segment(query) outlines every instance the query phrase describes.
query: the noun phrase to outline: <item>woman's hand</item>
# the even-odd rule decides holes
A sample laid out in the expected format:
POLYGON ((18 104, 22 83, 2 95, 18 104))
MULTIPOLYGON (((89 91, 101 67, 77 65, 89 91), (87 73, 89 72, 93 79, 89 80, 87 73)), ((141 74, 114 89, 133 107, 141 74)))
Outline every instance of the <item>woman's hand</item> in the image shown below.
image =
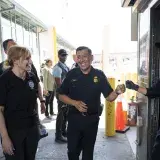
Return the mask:
POLYGON ((14 155, 14 150, 15 150, 10 138, 9 137, 7 134, 6 136, 2 137, 2 146, 4 153, 10 155, 14 155))

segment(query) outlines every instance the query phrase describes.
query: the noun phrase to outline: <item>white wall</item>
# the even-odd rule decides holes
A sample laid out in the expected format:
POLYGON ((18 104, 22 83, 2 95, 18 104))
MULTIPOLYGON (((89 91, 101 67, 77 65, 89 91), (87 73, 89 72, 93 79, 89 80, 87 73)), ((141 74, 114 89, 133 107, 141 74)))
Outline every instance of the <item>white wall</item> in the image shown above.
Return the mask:
POLYGON ((47 31, 43 32, 40 33, 40 53, 41 57, 40 58, 42 63, 45 59, 49 58, 53 60, 54 60, 54 42, 53 31, 53 27, 49 27, 47 31))
POLYGON ((127 9, 121 14, 120 14, 121 10, 119 10, 119 12, 117 16, 112 23, 108 24, 109 25, 104 26, 103 35, 102 40, 103 38, 103 45, 102 43, 103 49, 103 60, 104 58, 103 64, 103 68, 105 73, 109 76, 117 76, 117 73, 134 72, 138 71, 137 70, 137 42, 135 42, 131 41, 131 10, 127 9), (115 61, 116 65, 111 64, 111 59, 112 57, 114 62, 115 61), (121 16, 120 18, 119 13, 121 16))

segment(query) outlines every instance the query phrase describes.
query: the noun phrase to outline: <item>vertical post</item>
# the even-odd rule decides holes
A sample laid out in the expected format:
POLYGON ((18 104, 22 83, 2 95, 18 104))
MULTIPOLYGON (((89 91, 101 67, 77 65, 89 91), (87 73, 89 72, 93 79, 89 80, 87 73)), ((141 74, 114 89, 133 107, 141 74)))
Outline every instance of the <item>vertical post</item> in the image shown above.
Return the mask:
POLYGON ((24 29, 24 23, 23 16, 21 16, 22 28, 22 34, 23 38, 22 36, 23 44, 24 46, 24 38, 25 36, 24 31, 25 27, 24 29))
POLYGON ((54 61, 53 61, 55 65, 58 61, 57 48, 57 38, 56 29, 57 28, 53 27, 53 40, 54 54, 54 61))
MULTIPOLYGON (((0 50, 1 54, 0 55, 0 61, 4 60, 3 53, 2 40, 3 42, 2 38, 3 34, 2 36, 3 32, 2 34, 2 24, 1 17, 2 19, 1 13, 0 11, 0 45, 1 43, 0 50)), ((1 11, 1 7, 0 5, 0 9, 1 11)))
POLYGON ((15 30, 14 28, 15 34, 15 41, 17 41, 17 34, 16 21, 16 13, 14 14, 15 18, 14 24, 15 26, 15 30))
MULTIPOLYGON (((105 110, 106 108, 105 113, 105 135, 108 136, 114 136, 115 134, 115 102, 110 102, 106 101, 105 104, 105 110)), ((115 78, 108 78, 108 80, 112 88, 115 89, 115 78)))
POLYGON ((30 22, 28 20, 28 28, 29 40, 29 46, 31 49, 30 45, 31 47, 31 43, 30 36, 31 38, 30 33, 30 22))
POLYGON ((13 28, 12 25, 13 25, 12 22, 12 15, 10 11, 9 10, 10 19, 10 23, 11 35, 11 39, 13 37, 12 28, 13 28))
POLYGON ((39 32, 40 34, 40 29, 37 25, 36 29, 37 27, 36 31, 36 35, 37 47, 38 52, 39 56, 39 64, 41 64, 41 52, 40 43, 40 39, 39 32))

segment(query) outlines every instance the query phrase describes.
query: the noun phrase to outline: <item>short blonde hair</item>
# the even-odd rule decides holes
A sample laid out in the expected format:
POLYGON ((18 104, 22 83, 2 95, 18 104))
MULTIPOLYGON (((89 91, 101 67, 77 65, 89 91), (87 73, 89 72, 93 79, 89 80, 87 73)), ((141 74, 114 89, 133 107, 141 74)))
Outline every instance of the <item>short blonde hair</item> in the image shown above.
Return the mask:
POLYGON ((11 47, 10 47, 8 51, 8 61, 10 66, 12 67, 14 65, 14 61, 17 60, 19 60, 21 58, 24 60, 25 59, 29 56, 31 56, 31 54, 29 50, 30 49, 28 49, 25 47, 20 46, 16 45, 15 45, 11 47))

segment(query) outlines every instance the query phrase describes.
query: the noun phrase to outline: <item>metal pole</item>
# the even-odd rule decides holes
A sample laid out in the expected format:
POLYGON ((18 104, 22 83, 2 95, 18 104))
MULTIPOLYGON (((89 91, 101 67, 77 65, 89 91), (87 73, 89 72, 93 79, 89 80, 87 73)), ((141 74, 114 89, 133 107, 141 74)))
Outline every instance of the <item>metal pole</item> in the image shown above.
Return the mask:
POLYGON ((28 20, 28 27, 29 39, 29 46, 27 47, 30 47, 30 24, 28 20))
MULTIPOLYGON (((1 61, 4 60, 3 54, 3 50, 2 43, 3 42, 2 37, 2 23, 1 18, 2 20, 1 11, 0 14, 0 42, 1 46, 0 51, 1 51, 0 58, 1 61)), ((1 5, 0 8, 1 10, 1 5)))
POLYGON ((10 11, 9 10, 10 20, 10 25, 11 33, 11 37, 13 37, 12 30, 12 15, 10 11))
POLYGON ((39 64, 41 64, 41 60, 40 47, 40 40, 39 33, 39 29, 40 28, 36 27, 36 34, 37 48, 39 56, 39 64))
POLYGON ((24 44, 24 25, 23 16, 21 16, 22 28, 22 34, 23 38, 22 36, 23 42, 23 46, 24 44))
POLYGON ((15 25, 14 23, 15 27, 15 30, 14 28, 15 32, 15 41, 17 41, 17 37, 16 30, 16 13, 14 14, 15 18, 15 23, 14 21, 15 25))

